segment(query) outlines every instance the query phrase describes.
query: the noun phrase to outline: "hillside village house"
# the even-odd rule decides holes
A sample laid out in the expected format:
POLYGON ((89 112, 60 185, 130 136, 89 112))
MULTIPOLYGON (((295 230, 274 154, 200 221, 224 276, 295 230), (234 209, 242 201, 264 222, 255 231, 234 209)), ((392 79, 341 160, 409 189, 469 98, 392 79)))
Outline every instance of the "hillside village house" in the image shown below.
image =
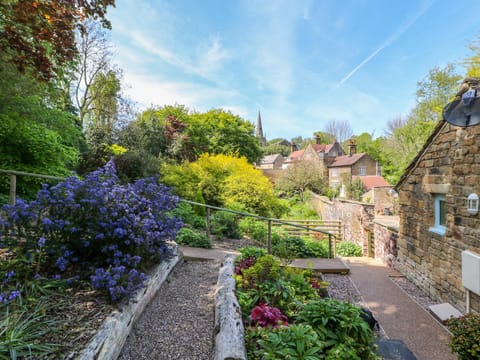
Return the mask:
POLYGON ((287 168, 297 161, 311 161, 319 165, 319 167, 323 173, 324 177, 328 177, 328 166, 335 161, 336 157, 344 155, 345 153, 339 143, 335 141, 333 144, 320 144, 320 137, 317 136, 315 144, 309 144, 305 149, 297 150, 292 147, 292 153, 284 160, 283 168, 287 168))
POLYGON ((480 311, 480 232, 480 216, 475 208, 478 207, 478 194, 480 194, 480 125, 466 127, 454 126, 444 120, 438 124, 422 149, 406 170, 396 187, 399 194, 399 208, 400 223, 398 245, 398 258, 399 270, 420 287, 424 289, 434 298, 451 304, 461 311, 471 310, 480 311))
MULTIPOLYGON (((329 164, 328 169, 329 186, 335 188, 339 186, 344 180, 352 180, 356 176, 360 177, 369 176, 373 176, 380 177, 380 170, 378 164, 371 156, 366 153, 356 153, 356 145, 352 142, 349 146, 349 154, 335 157, 333 162, 329 164)), ((388 185, 385 180, 381 181, 376 178, 382 186, 388 185)))
POLYGON ((260 162, 258 168, 264 170, 268 169, 271 170, 281 169, 283 164, 284 159, 282 155, 280 154, 274 154, 272 155, 268 155, 263 157, 260 162))

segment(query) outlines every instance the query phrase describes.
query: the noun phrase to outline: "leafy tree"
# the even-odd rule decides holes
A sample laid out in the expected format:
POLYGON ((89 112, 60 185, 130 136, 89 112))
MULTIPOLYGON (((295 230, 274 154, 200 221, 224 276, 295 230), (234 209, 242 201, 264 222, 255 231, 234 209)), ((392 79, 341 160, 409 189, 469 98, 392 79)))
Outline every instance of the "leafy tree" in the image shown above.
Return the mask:
POLYGON ((333 143, 336 139, 335 136, 330 133, 325 132, 321 131, 316 131, 315 133, 314 131, 314 136, 319 138, 321 144, 329 144, 333 143))
MULTIPOLYGON (((60 91, 50 84, 43 82, 39 82, 28 69, 23 73, 19 73, 15 66, 11 63, 0 53, 0 154, 0 168, 60 176, 67 175, 77 166, 80 149, 85 146, 82 133, 75 116, 57 107, 55 101, 56 96, 60 91)), ((18 195, 24 197, 32 197, 39 188, 40 180, 28 177, 19 177, 17 181, 18 195)), ((2 180, 0 192, 8 193, 6 186, 8 182, 2 180)))
POLYGON ((265 155, 280 154, 283 156, 287 156, 289 155, 291 151, 291 147, 289 146, 277 144, 270 144, 261 148, 262 153, 265 157, 265 155))
POLYGON ((256 162, 260 159, 261 151, 258 141, 254 134, 254 125, 231 112, 220 109, 214 109, 204 113, 196 113, 192 114, 186 131, 189 137, 191 148, 196 158, 204 152, 212 154, 235 154, 240 157, 246 157, 250 163, 256 162))
POLYGON ((423 80, 418 82, 416 96, 417 104, 406 118, 396 118, 389 122, 388 126, 388 130, 385 138, 378 140, 379 149, 382 149, 377 160, 383 165, 384 175, 389 183, 394 184, 396 183, 406 168, 420 150, 431 133, 437 122, 442 119, 442 112, 443 108, 452 98, 456 93, 459 83, 460 77, 455 71, 455 67, 451 64, 443 68, 436 67, 430 70, 427 76, 423 80))
POLYGON ((83 30, 82 20, 86 18, 100 19, 104 27, 110 27, 110 23, 105 17, 108 6, 114 6, 115 0, 82 0, 60 1, 40 0, 32 1, 10 0, 0 2, 0 51, 8 56, 8 61, 14 64, 21 71, 31 68, 35 69, 37 77, 42 80, 49 80, 62 72, 62 68, 65 64, 74 59, 77 53, 74 33, 75 29, 83 30))
POLYGON ((77 54, 74 65, 73 78, 70 85, 73 100, 78 111, 80 122, 84 128, 92 124, 97 125, 108 122, 112 129, 117 116, 119 102, 121 89, 121 71, 113 66, 113 52, 112 47, 108 40, 106 31, 99 22, 91 20, 87 20, 82 23, 82 29, 76 32, 77 54))
POLYGON ((320 193, 323 191, 325 184, 325 180, 323 176, 322 171, 316 163, 312 161, 298 161, 283 171, 276 181, 275 185, 277 189, 289 193, 298 193, 303 203, 305 191, 310 190, 314 192, 320 193))
POLYGON ((273 187, 266 177, 249 163, 245 157, 240 158, 221 154, 214 155, 202 154, 197 161, 190 163, 186 162, 180 165, 164 164, 161 169, 161 179, 166 185, 171 186, 178 195, 184 198, 192 200, 197 199, 201 196, 206 204, 217 206, 229 207, 241 205, 249 211, 263 215, 279 215, 282 210, 279 201, 273 194, 273 187))
POLYGON ((434 121, 435 123, 442 120, 442 111, 445 105, 452 100, 460 84, 462 77, 456 73, 456 67, 452 64, 448 64, 443 68, 435 67, 429 71, 428 75, 422 80, 417 83, 416 100, 417 104, 410 114, 409 118, 416 122, 434 121))

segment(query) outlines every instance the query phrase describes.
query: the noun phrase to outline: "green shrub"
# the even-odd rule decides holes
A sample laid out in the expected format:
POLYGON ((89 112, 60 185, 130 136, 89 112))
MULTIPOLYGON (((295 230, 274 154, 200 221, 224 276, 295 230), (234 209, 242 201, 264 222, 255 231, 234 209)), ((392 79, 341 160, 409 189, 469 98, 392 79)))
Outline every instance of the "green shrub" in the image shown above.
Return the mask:
POLYGON ((255 219, 250 217, 244 217, 239 222, 239 229, 242 234, 248 237, 253 240, 266 243, 268 234, 267 226, 265 222, 260 220, 255 219))
MULTIPOLYGON (((349 359, 374 359, 376 358, 372 351, 373 343, 374 339, 372 331, 369 326, 361 317, 361 309, 354 305, 333 299, 321 299, 323 300, 312 301, 304 305, 302 310, 298 314, 296 318, 296 322, 310 325, 317 333, 322 341, 325 341, 328 345, 325 350, 332 355, 336 353, 336 348, 340 347, 341 351, 350 353, 349 359)), ((346 358, 344 357, 330 357, 333 358, 346 358)))
POLYGON ((179 244, 189 246, 201 248, 212 248, 212 241, 207 237, 205 233, 199 232, 194 231, 188 228, 184 227, 178 233, 175 241, 179 244))
POLYGON ((305 244, 311 257, 324 258, 328 258, 328 254, 329 248, 328 240, 324 240, 320 241, 312 239, 305 239, 305 244))
POLYGON ((459 360, 469 360, 480 359, 480 314, 467 314, 467 315, 449 320, 448 324, 449 328, 453 335, 450 345, 452 352, 459 354, 459 360))
POLYGON ((192 206, 188 203, 183 202, 179 202, 176 209, 173 210, 173 215, 179 218, 181 218, 184 223, 196 229, 205 229, 206 227, 205 217, 201 216, 197 214, 192 206))
POLYGON ((246 246, 248 247, 244 247, 239 250, 241 254, 241 258, 245 259, 248 258, 252 258, 255 260, 267 254, 267 252, 265 249, 251 246, 246 246))
POLYGON ((341 241, 343 242, 339 242, 336 246, 336 252, 338 256, 351 257, 361 257, 362 255, 362 247, 352 242, 346 241, 341 241))
POLYGON ((227 238, 233 239, 237 239, 240 237, 239 232, 237 216, 235 214, 223 211, 217 211, 212 215, 211 220, 211 233, 215 235, 227 238))
POLYGON ((272 253, 280 258, 290 260, 296 258, 303 258, 308 257, 308 250, 303 239, 299 237, 293 236, 288 237, 283 237, 272 241, 272 253))
POLYGON ((301 324, 297 325, 291 325, 287 327, 284 326, 276 328, 271 331, 261 333, 262 337, 258 341, 258 347, 254 352, 255 358, 268 360, 287 359, 300 359, 311 360, 320 359, 325 345, 319 338, 319 337, 312 327, 306 324, 301 324))

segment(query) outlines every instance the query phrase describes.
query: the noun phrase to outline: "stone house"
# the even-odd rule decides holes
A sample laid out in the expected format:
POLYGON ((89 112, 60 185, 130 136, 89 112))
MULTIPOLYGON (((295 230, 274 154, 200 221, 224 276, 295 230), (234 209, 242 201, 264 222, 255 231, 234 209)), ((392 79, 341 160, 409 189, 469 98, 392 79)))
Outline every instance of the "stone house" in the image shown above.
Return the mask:
POLYGON ((469 308, 480 312, 480 296, 464 288, 465 279, 470 280, 480 286, 480 257, 476 265, 467 269, 465 261, 462 261, 462 252, 467 250, 474 254, 480 254, 480 215, 467 212, 467 199, 470 194, 480 193, 480 126, 462 127, 453 125, 443 120, 436 127, 424 146, 406 170, 396 187, 399 194, 399 212, 400 220, 397 263, 398 269, 416 284, 428 292, 431 297, 451 304, 463 312, 469 308))
POLYGON ((263 157, 260 162, 258 168, 264 170, 264 169, 268 169, 272 170, 281 169, 284 159, 282 155, 280 154, 274 154, 272 155, 268 155, 263 157))
POLYGON ((344 180, 352 180, 354 176, 379 176, 379 167, 377 162, 367 153, 356 153, 356 145, 352 143, 349 147, 349 155, 337 156, 332 163, 328 164, 328 172, 329 186, 335 188, 339 186, 344 180))
POLYGON ((328 166, 335 161, 336 157, 346 154, 338 142, 335 142, 331 144, 320 144, 320 137, 317 136, 315 144, 309 144, 305 149, 297 150, 292 146, 292 151, 289 156, 285 159, 283 168, 287 168, 297 161, 311 161, 319 166, 322 172, 324 177, 328 177, 328 166))

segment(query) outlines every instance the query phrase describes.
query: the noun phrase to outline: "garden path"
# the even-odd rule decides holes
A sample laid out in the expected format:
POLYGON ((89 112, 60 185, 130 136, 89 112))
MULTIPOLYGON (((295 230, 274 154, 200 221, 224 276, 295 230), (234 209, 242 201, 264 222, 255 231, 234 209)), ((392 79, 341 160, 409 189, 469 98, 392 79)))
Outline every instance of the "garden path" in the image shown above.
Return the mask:
POLYGON ((345 259, 351 270, 350 275, 366 303, 373 313, 389 338, 402 340, 415 355, 418 360, 450 360, 457 359, 456 355, 452 354, 449 347, 450 335, 447 329, 392 281, 388 276, 397 275, 396 271, 386 267, 379 261, 366 257, 345 259))
POLYGON ((134 325, 127 339, 118 360, 174 360, 211 360, 214 355, 214 326, 215 288, 217 281, 220 262, 208 260, 184 260, 173 270, 168 279, 161 287, 152 302, 147 306, 139 319, 134 325))

